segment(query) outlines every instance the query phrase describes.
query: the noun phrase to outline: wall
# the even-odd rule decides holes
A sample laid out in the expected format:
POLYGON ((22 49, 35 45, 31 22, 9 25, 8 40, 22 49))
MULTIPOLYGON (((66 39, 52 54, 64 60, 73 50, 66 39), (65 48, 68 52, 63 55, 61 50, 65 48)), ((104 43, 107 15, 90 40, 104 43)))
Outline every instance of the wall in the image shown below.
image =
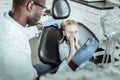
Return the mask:
POLYGON ((106 1, 114 3, 118 5, 120 5, 120 0, 106 0, 106 1))
POLYGON ((1 0, 0 3, 0 15, 5 11, 7 11, 11 9, 12 5, 12 0, 1 0))

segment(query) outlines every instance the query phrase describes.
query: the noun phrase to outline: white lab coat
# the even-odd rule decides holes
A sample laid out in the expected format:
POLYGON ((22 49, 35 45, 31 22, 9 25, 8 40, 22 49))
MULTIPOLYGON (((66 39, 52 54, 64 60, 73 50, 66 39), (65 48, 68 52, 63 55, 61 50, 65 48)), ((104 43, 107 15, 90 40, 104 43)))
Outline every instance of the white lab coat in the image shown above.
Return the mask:
MULTIPOLYGON (((35 69, 34 69, 32 65, 31 54, 31 50, 29 42, 29 38, 32 38, 27 36, 26 35, 22 29, 22 27, 24 31, 24 28, 19 24, 13 20, 8 16, 8 13, 3 14, 5 15, 0 16, 0 80, 33 80, 33 78, 37 77, 37 73, 35 69)), ((34 33, 34 30, 33 31, 34 33)), ((33 35, 32 36, 33 38, 33 35)))

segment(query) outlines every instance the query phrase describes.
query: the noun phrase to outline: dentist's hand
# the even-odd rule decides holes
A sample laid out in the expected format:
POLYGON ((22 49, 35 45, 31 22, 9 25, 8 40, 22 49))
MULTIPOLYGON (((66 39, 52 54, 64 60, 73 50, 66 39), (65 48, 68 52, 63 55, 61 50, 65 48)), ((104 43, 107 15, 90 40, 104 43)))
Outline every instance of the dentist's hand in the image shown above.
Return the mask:
POLYGON ((55 27, 60 28, 60 24, 58 23, 59 22, 54 19, 51 19, 46 21, 42 23, 41 23, 43 27, 44 28, 49 26, 52 25, 55 27))
POLYGON ((92 57, 98 46, 98 42, 93 38, 89 39, 89 42, 86 43, 88 44, 84 44, 75 54, 72 58, 72 61, 79 66, 80 64, 88 60, 92 57))

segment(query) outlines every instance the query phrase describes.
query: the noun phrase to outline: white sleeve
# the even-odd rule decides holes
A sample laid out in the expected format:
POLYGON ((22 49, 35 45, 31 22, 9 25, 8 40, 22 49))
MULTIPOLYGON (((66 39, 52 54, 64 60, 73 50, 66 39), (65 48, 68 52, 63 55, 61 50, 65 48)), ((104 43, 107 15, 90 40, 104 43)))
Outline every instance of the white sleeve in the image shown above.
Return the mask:
POLYGON ((22 54, 18 53, 12 53, 10 54, 9 54, 6 56, 4 65, 5 67, 4 66, 5 70, 4 68, 6 74, 9 76, 9 80, 33 80, 36 76, 37 78, 37 73, 33 67, 31 63, 25 55, 21 53, 22 54))

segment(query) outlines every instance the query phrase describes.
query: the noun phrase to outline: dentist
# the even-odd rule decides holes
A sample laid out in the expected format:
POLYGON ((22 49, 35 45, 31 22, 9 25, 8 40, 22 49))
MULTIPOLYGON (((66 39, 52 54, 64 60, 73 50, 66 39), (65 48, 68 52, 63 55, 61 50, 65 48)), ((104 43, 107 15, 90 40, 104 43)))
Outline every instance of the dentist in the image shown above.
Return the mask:
POLYGON ((12 9, 11 11, 7 12, 6 12, 1 16, 0 17, 0 53, 0 80, 38 80, 37 75, 37 73, 32 64, 31 54, 31 50, 29 42, 29 39, 33 38, 37 34, 38 34, 41 29, 50 25, 58 25, 57 21, 56 21, 53 19, 47 21, 40 24, 41 23, 37 23, 40 18, 41 17, 43 13, 42 14, 44 7, 45 9, 45 0, 13 0, 12 9), (32 26, 30 27, 26 27, 27 25, 32 26))

